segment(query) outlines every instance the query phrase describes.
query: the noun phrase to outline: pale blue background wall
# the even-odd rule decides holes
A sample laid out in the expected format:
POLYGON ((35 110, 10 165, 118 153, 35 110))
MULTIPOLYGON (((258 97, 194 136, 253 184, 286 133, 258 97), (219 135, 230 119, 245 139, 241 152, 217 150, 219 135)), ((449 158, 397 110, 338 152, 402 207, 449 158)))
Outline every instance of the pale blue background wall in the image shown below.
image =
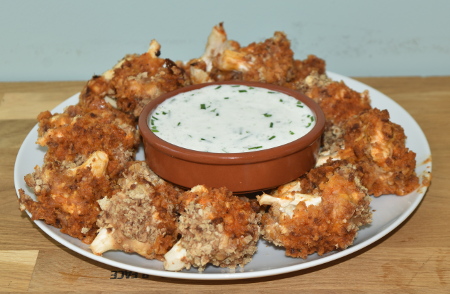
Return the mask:
POLYGON ((162 56, 176 60, 185 60, 202 55, 208 34, 215 24, 223 21, 229 37, 245 45, 254 41, 261 41, 272 36, 274 31, 279 30, 287 33, 297 58, 302 59, 312 53, 326 60, 328 70, 350 76, 450 75, 450 0, 404 1, 385 0, 369 1, 297 1, 264 0, 214 1, 199 0, 183 1, 113 1, 6 1, 0 0, 0 81, 79 80, 87 80, 94 74, 101 74, 127 53, 141 53, 146 51, 150 39, 156 39, 162 44, 162 56))

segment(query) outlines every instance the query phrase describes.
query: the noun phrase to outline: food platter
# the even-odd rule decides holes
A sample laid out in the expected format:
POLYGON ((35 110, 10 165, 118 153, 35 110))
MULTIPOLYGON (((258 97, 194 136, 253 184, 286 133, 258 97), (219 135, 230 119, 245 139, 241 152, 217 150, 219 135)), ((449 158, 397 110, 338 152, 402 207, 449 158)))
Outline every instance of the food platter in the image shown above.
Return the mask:
MULTIPOLYGON (((35 221, 36 225, 46 234, 64 246, 90 259, 119 268, 144 274, 169 278, 199 280, 225 280, 244 279, 270 276, 302 270, 333 261, 358 251, 377 241, 395 229, 411 215, 418 206, 425 195, 427 187, 422 185, 417 190, 405 196, 385 195, 373 199, 371 206, 373 210, 373 221, 371 225, 362 227, 353 245, 342 251, 334 251, 321 256, 314 254, 305 259, 285 257, 283 248, 277 248, 261 239, 258 244, 258 250, 252 261, 243 268, 238 268, 234 273, 227 269, 209 266, 201 274, 194 268, 179 272, 171 272, 163 270, 163 263, 156 260, 148 260, 138 255, 115 251, 108 252, 101 256, 96 256, 90 251, 89 246, 74 238, 62 233, 57 229, 46 224, 42 221, 35 221)), ((397 103, 377 90, 350 78, 328 71, 328 76, 334 80, 343 81, 351 88, 360 92, 368 89, 372 102, 372 106, 381 109, 388 109, 392 122, 399 124, 403 127, 407 138, 407 147, 416 153, 416 173, 421 179, 431 173, 431 154, 428 142, 422 130, 415 120, 397 103)), ((42 165, 46 149, 36 144, 38 126, 36 125, 28 134, 19 150, 14 167, 14 178, 17 195, 19 189, 24 189, 28 195, 34 195, 24 182, 24 176, 33 171, 36 165, 42 165)), ((66 106, 78 103, 78 93, 69 98, 53 109, 51 113, 62 112, 66 106)), ((145 157, 141 147, 135 159, 141 160, 145 157)))

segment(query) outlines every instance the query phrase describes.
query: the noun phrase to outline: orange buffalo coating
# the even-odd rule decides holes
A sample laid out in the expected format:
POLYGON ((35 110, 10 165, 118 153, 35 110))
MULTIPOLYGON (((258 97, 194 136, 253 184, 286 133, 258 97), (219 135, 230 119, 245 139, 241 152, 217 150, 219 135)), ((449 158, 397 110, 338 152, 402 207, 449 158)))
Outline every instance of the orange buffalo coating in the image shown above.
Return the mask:
POLYGON ((311 55, 304 61, 294 59, 294 54, 290 47, 290 42, 283 32, 275 32, 273 37, 258 43, 254 42, 242 48, 238 42, 228 39, 222 23, 214 27, 208 39, 204 54, 200 58, 194 59, 188 62, 186 67, 191 79, 195 83, 235 80, 254 81, 258 82, 282 85, 295 87, 290 85, 302 80, 313 71, 321 73, 325 73, 325 62, 321 59, 311 55))
POLYGON ((184 69, 169 59, 159 58, 161 45, 154 39, 150 44, 148 51, 140 55, 136 54, 127 55, 112 68, 100 76, 95 76, 87 83, 80 96, 80 103, 87 105, 98 99, 102 100, 107 96, 114 99, 118 109, 137 118, 145 105, 150 101, 162 94, 190 84, 190 81, 185 73, 184 69))
POLYGON ((63 113, 53 115, 48 111, 41 113, 38 117, 39 126, 37 143, 47 149, 42 166, 36 166, 35 171, 25 176, 25 181, 36 195, 37 202, 33 201, 24 191, 20 191, 21 210, 27 209, 32 215, 32 219, 42 219, 48 224, 60 228, 62 232, 79 239, 88 244, 93 240, 97 232, 96 220, 100 211, 97 201, 103 197, 112 195, 117 185, 117 181, 128 162, 133 159, 140 139, 133 119, 120 111, 106 107, 98 109, 87 109, 80 105, 69 106, 63 113))
MULTIPOLYGON (((358 179, 356 169, 348 163, 335 161, 313 169, 298 180, 280 187, 271 196, 276 198, 270 200, 272 204, 267 212, 262 217, 262 234, 264 238, 278 246, 284 247, 286 256, 305 258, 310 254, 317 253, 321 255, 334 250, 344 249, 351 245, 360 227, 371 222, 370 198, 358 179), (277 199, 283 199, 288 200, 297 194, 320 197, 320 203, 312 204, 301 201, 293 205, 291 212, 277 199)), ((260 204, 268 203, 264 195, 259 198, 260 204)))
POLYGON ((245 198, 239 198, 225 188, 211 188, 199 185, 183 193, 180 197, 180 210, 179 229, 181 238, 171 251, 166 255, 165 269, 176 271, 193 266, 202 271, 207 264, 234 269, 238 266, 243 266, 249 262, 257 249, 257 243, 259 239, 260 229, 258 224, 260 216, 258 212, 259 206, 245 198), (185 252, 179 255, 178 252, 185 252))
POLYGON ((339 151, 337 156, 341 159, 345 159, 357 166, 360 173, 362 184, 368 189, 369 193, 378 196, 385 194, 390 194, 405 195, 415 190, 419 185, 419 180, 415 172, 416 161, 415 160, 415 153, 405 146, 406 137, 401 126, 390 121, 388 110, 380 110, 375 108, 364 112, 345 121, 341 126, 343 133, 344 148, 339 151))

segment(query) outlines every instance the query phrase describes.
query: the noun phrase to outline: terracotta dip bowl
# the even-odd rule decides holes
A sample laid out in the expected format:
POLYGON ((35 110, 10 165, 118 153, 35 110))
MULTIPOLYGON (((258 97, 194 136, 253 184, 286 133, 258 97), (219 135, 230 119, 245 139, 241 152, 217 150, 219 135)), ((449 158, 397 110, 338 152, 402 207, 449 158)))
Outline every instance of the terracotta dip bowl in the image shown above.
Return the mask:
MULTIPOLYGON (((149 167, 158 175, 165 180, 189 189, 196 185, 201 184, 212 187, 226 187, 235 193, 250 193, 270 189, 289 182, 297 178, 311 169, 315 165, 325 125, 324 114, 318 105, 311 99, 299 92, 290 89, 275 85, 252 82, 229 81, 192 85, 164 94, 153 100, 144 108, 140 116, 138 125, 142 136, 146 161, 149 167), (311 109, 315 119, 315 125, 307 134, 300 138, 280 146, 267 149, 235 153, 219 153, 205 152, 188 149, 171 144, 157 136, 149 126, 152 113, 156 107, 164 101, 181 93, 203 88, 212 85, 242 85, 250 87, 257 87, 286 94, 295 98, 311 109)), ((205 125, 212 123, 205 121, 205 125)))

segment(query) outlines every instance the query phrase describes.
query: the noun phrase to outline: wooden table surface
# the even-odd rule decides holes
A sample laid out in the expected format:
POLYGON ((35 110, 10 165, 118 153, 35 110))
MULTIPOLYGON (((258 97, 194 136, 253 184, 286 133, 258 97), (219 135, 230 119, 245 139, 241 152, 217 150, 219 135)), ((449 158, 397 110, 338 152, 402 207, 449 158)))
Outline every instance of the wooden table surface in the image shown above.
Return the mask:
POLYGON ((282 292, 295 290, 307 293, 354 292, 383 293, 450 293, 450 169, 450 77, 399 77, 395 78, 357 78, 362 82, 376 88, 396 101, 413 116, 425 133, 432 150, 433 172, 432 182, 424 199, 416 211, 401 225, 391 233, 375 243, 351 255, 323 265, 304 270, 271 277, 244 280, 224 281, 201 281, 169 279, 129 272, 90 260, 64 247, 46 235, 23 213, 19 211, 13 176, 14 164, 18 150, 27 134, 36 123, 36 117, 40 111, 52 109, 61 102, 81 90, 85 82, 54 82, 0 83, 0 292, 67 292, 71 291, 86 292, 194 292, 257 292, 261 293, 282 292))

